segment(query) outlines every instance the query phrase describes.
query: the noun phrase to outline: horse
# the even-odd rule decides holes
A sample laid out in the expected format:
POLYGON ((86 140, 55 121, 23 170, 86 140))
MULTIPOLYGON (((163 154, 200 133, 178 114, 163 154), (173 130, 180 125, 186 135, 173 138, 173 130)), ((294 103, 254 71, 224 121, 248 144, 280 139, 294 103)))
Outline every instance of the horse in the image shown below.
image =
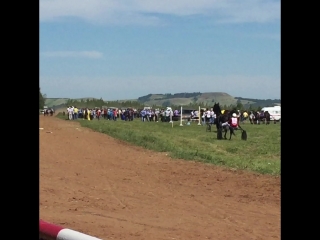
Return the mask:
POLYGON ((225 110, 223 114, 220 115, 217 119, 217 120, 219 127, 218 131, 222 132, 220 133, 224 132, 224 139, 227 139, 226 134, 227 136, 228 130, 230 133, 229 140, 231 140, 232 135, 236 136, 233 128, 228 125, 230 124, 228 124, 231 117, 234 112, 234 111, 225 110))
POLYGON ((270 124, 270 113, 267 111, 257 112, 259 111, 250 111, 249 118, 250 123, 252 124, 256 124, 260 125, 260 123, 263 123, 267 125, 270 124))
POLYGON ((260 124, 264 119, 264 114, 257 111, 250 111, 249 118, 250 123, 253 124, 260 124))
POLYGON ((266 125, 269 125, 270 123, 270 113, 268 111, 264 111, 265 121, 266 125))
POLYGON ((270 115, 268 111, 263 111, 259 112, 256 112, 255 115, 255 120, 256 124, 260 125, 260 123, 266 124, 266 125, 270 124, 270 115))
POLYGON ((249 115, 247 111, 246 110, 242 112, 240 116, 240 119, 239 119, 241 123, 245 123, 245 122, 249 117, 249 115))
POLYGON ((216 114, 216 119, 215 117, 214 123, 216 126, 216 127, 218 131, 219 127, 217 123, 218 116, 219 117, 222 113, 221 114, 221 109, 219 103, 215 103, 213 107, 212 108, 215 114, 216 114))
POLYGON ((261 123, 265 123, 265 120, 264 113, 262 110, 261 112, 257 112, 256 116, 257 124, 260 125, 261 123))
POLYGON ((249 118, 250 124, 254 124, 255 120, 255 112, 251 111, 250 110, 249 118))
POLYGON ((229 130, 230 132, 229 140, 231 140, 232 135, 235 135, 234 130, 231 126, 230 128, 228 124, 224 125, 224 123, 228 123, 230 118, 231 118, 233 112, 234 114, 235 110, 231 111, 227 110, 226 109, 222 115, 221 110, 219 103, 215 103, 213 107, 213 111, 215 112, 216 116, 215 123, 217 130, 217 139, 221 140, 222 138, 222 134, 224 131, 224 139, 227 139, 226 135, 229 130), (230 114, 231 112, 231 116, 230 114))

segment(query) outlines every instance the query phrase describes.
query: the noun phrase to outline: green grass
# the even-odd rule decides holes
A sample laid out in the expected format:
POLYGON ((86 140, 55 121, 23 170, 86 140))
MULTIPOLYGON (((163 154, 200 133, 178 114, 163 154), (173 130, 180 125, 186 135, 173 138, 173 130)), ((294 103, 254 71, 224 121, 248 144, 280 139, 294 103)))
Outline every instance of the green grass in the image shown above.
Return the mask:
MULTIPOLYGON (((280 124, 260 125, 243 124, 242 127, 247 131, 248 141, 241 140, 241 132, 236 130, 236 136, 233 136, 231 141, 227 140, 217 140, 216 136, 216 132, 206 132, 204 126, 198 126, 197 123, 193 123, 189 126, 179 126, 181 122, 174 122, 173 129, 170 123, 142 122, 136 118, 133 122, 119 121, 96 120, 90 121, 79 119, 81 126, 90 128, 98 132, 104 133, 116 138, 142 147, 160 152, 167 152, 170 157, 183 159, 199 161, 227 167, 237 169, 247 170, 264 174, 276 175, 280 175, 280 167, 281 129, 280 124)), ((56 116, 62 119, 67 119, 61 113, 56 116)))

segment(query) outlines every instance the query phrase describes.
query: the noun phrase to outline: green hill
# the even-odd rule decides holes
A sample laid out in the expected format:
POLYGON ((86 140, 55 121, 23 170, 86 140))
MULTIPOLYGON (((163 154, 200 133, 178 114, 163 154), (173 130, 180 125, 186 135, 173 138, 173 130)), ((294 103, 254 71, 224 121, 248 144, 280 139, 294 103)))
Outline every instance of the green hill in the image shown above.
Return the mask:
POLYGON ((138 101, 150 106, 155 105, 163 106, 164 105, 188 105, 198 103, 201 105, 213 105, 216 101, 223 105, 229 105, 237 103, 237 99, 226 93, 218 92, 208 92, 204 93, 196 92, 194 93, 186 93, 164 94, 151 94, 138 98, 138 101))
POLYGON ((45 103, 45 105, 49 107, 64 106, 67 102, 69 98, 46 98, 45 103))
POLYGON ((226 93, 222 92, 207 92, 203 93, 197 92, 192 93, 186 93, 164 94, 149 94, 145 96, 140 97, 137 99, 139 102, 150 106, 154 105, 163 106, 168 105, 184 106, 196 103, 202 106, 212 106, 216 102, 220 103, 220 105, 227 105, 225 106, 236 105, 238 102, 245 106, 253 106, 257 107, 272 106, 276 104, 280 104, 280 99, 273 99, 275 100, 269 99, 265 100, 259 99, 254 99, 238 97, 234 97, 226 93))
MULTIPOLYGON (((216 102, 220 103, 220 105, 230 106, 231 105, 237 105, 237 103, 241 103, 244 106, 261 107, 279 105, 282 101, 279 99, 254 99, 239 97, 234 97, 226 93, 222 92, 207 92, 203 93, 197 92, 192 93, 177 93, 173 94, 169 93, 165 94, 150 94, 143 96, 139 97, 136 99, 125 100, 109 101, 110 102, 119 102, 136 101, 146 106, 185 106, 197 104, 201 106, 212 106, 216 102)), ((65 107, 69 98, 47 98, 45 104, 49 107, 65 107)), ((95 99, 97 98, 88 97, 84 98, 75 99, 73 100, 83 101, 95 99)))

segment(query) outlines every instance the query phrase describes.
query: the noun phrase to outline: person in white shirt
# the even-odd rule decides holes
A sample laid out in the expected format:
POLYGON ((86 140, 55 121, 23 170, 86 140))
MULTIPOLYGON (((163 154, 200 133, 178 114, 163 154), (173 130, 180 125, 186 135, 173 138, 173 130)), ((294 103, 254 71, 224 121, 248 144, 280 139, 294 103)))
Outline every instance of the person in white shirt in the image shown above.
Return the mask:
POLYGON ((196 109, 194 112, 194 118, 199 117, 198 112, 196 109))
POLYGON ((213 108, 211 108, 210 113, 210 123, 214 124, 215 118, 216 116, 213 110, 213 108))
POLYGON ((151 109, 148 109, 147 112, 147 121, 150 122, 152 120, 151 117, 152 114, 151 109))
POLYGON ((67 110, 68 112, 69 120, 72 120, 73 118, 73 111, 74 113, 73 108, 72 106, 69 106, 67 110))
POLYGON ((171 123, 174 122, 172 121, 173 113, 173 112, 171 108, 170 109, 169 113, 170 123, 171 123))
POLYGON ((165 112, 165 122, 169 122, 170 120, 170 114, 171 108, 169 107, 167 107, 167 110, 165 112))
POLYGON ((159 120, 159 116, 160 112, 159 109, 156 109, 155 112, 155 121, 158 122, 159 120))
POLYGON ((209 123, 210 123, 211 113, 209 109, 207 108, 205 113, 206 117, 205 115, 206 119, 206 122, 209 123))

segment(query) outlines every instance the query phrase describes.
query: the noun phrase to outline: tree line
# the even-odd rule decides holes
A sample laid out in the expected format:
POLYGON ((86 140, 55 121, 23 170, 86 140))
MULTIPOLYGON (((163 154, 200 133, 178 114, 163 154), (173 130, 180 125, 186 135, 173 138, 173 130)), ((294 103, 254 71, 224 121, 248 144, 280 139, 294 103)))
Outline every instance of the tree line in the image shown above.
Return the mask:
POLYGON ((43 109, 45 105, 45 103, 46 95, 41 93, 41 89, 39 87, 39 109, 43 109))

